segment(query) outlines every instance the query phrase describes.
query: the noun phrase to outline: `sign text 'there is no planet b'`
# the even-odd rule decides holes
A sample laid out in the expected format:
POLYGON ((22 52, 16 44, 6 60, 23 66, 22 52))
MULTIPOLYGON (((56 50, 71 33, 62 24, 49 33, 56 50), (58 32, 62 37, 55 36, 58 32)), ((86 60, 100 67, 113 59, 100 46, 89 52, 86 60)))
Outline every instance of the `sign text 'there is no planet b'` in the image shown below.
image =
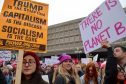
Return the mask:
POLYGON ((84 50, 86 54, 95 50, 101 47, 101 46, 100 42, 105 39, 106 39, 110 42, 113 42, 124 37, 126 37, 126 15, 119 1, 120 0, 107 0, 104 2, 90 14, 85 19, 80 22, 79 26, 81 34, 81 36, 83 43, 84 50))

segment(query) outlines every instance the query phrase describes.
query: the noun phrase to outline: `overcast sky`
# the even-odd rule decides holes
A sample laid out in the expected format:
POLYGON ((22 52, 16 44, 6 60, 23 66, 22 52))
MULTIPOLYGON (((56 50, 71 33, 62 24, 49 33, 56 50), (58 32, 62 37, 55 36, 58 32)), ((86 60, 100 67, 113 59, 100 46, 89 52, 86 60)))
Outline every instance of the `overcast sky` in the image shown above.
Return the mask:
MULTIPOLYGON (((106 0, 35 0, 33 1, 43 2, 49 4, 49 15, 48 19, 49 25, 52 25, 60 23, 67 21, 72 20, 79 18, 81 18, 87 16, 89 14, 99 6, 102 5, 100 4, 106 0)), ((126 0, 119 0, 123 8, 126 7, 126 0)), ((2 5, 4 0, 0 0, 0 10, 2 9, 2 5)))

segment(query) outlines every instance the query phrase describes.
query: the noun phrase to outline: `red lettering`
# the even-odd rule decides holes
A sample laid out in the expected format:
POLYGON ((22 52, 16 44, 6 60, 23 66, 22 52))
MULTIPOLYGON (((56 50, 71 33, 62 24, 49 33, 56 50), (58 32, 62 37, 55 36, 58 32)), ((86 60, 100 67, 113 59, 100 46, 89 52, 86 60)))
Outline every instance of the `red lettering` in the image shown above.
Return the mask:
POLYGON ((87 52, 87 46, 89 46, 89 40, 88 40, 84 42, 84 48, 87 52))
POLYGON ((125 32, 126 31, 126 27, 124 26, 122 26, 122 22, 118 22, 114 25, 117 35, 119 35, 125 32))
POLYGON ((110 38, 109 32, 107 31, 111 28, 109 27, 107 28, 99 34, 99 36, 101 40, 106 40, 104 39, 110 38))
POLYGON ((112 7, 113 7, 117 5, 117 1, 115 0, 106 0, 105 5, 109 11, 111 8, 112 7))
POLYGON ((82 26, 83 30, 89 26, 95 21, 102 15, 102 10, 101 12, 100 8, 97 8, 94 12, 90 14, 87 18, 83 20, 80 24, 82 26))
POLYGON ((98 31, 99 28, 100 30, 102 26, 102 22, 103 21, 99 20, 91 26, 92 33, 95 34, 95 31, 98 31))
POLYGON ((93 48, 97 46, 98 46, 98 43, 99 45, 101 41, 105 39, 110 38, 109 32, 107 31, 111 28, 109 27, 107 28, 98 34, 98 35, 91 38, 89 39, 91 40, 86 40, 84 43, 84 47, 86 51, 89 51, 89 49, 93 48))

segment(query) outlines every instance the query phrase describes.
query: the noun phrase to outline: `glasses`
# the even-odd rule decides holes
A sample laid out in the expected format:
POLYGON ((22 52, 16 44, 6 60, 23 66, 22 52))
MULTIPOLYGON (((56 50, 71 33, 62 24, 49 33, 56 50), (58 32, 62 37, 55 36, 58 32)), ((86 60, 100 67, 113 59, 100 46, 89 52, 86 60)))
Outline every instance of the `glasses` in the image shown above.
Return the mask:
POLYGON ((35 62, 34 61, 30 61, 28 62, 24 61, 23 64, 24 65, 28 64, 29 65, 35 64, 35 62))
POLYGON ((124 68, 119 65, 117 65, 117 69, 119 73, 120 72, 124 74, 125 80, 126 78, 126 73, 124 69, 124 68))

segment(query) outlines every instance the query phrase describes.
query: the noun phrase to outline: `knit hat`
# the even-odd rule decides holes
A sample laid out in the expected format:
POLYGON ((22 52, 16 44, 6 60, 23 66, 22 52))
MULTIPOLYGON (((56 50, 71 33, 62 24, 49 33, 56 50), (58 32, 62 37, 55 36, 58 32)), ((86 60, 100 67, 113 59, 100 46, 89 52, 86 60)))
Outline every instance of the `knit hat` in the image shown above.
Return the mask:
POLYGON ((71 56, 69 55, 64 54, 66 55, 61 55, 58 59, 60 62, 60 64, 65 61, 68 60, 72 60, 71 56))
POLYGON ((40 66, 39 57, 33 52, 25 52, 23 58, 30 55, 31 56, 35 59, 36 63, 36 68, 38 71, 40 66))

